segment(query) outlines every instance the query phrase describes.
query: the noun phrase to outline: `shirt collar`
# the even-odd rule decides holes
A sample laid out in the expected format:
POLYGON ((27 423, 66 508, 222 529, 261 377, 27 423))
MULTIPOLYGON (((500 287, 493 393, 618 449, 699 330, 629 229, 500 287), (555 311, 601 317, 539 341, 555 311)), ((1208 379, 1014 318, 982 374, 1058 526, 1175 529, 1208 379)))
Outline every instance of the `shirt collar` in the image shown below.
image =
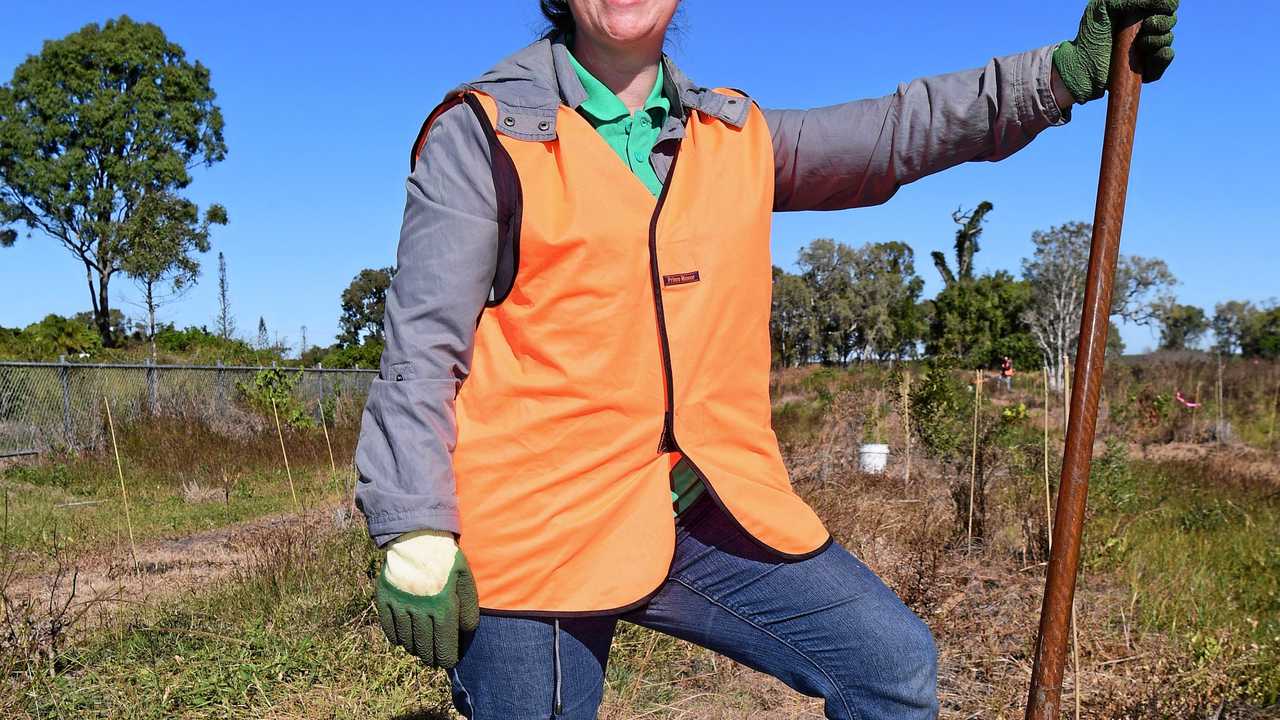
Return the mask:
MULTIPOLYGON (((616 120, 629 114, 625 106, 610 89, 593 76, 573 57, 566 44, 567 38, 561 34, 552 40, 551 51, 555 73, 562 101, 572 109, 579 109, 600 121, 616 120)), ((662 114, 656 124, 660 127, 668 115, 683 119, 683 108, 680 99, 681 90, 668 69, 668 59, 663 55, 654 87, 643 106, 646 111, 657 110, 662 114)))

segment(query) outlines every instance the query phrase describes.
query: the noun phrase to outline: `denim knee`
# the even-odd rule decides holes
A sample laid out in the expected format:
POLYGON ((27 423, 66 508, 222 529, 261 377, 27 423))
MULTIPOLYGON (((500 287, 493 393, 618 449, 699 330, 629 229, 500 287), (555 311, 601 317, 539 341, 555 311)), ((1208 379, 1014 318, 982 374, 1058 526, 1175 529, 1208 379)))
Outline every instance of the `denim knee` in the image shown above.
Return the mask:
POLYGON ((938 651, 930 627, 913 613, 911 619, 903 624, 903 634, 895 650, 899 658, 899 674, 898 686, 902 696, 902 702, 908 706, 932 709, 936 714, 937 708, 936 684, 938 669, 938 651))

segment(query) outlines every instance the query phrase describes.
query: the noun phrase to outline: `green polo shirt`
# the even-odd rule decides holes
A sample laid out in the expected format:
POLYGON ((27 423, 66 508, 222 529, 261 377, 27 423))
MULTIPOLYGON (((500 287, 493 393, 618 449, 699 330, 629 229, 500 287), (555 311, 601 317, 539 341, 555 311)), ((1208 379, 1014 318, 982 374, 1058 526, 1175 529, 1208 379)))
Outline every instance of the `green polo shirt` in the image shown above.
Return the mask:
POLYGON ((577 109, 621 159, 634 175, 655 196, 660 194, 662 185, 650 162, 650 155, 670 112, 670 102, 663 92, 664 81, 662 64, 659 63, 656 82, 643 107, 634 113, 629 112, 625 104, 606 86, 589 73, 570 53, 570 61, 588 96, 577 109))
MULTIPOLYGON (((576 109, 592 126, 637 178, 656 197, 661 193, 662 185, 650 162, 650 156, 670 112, 670 102, 663 92, 664 84, 663 68, 660 62, 655 84, 641 109, 632 114, 615 93, 588 72, 570 53, 569 59, 588 97, 576 109)), ((689 464, 682 459, 671 471, 673 509, 677 515, 688 507, 706 490, 689 464)))

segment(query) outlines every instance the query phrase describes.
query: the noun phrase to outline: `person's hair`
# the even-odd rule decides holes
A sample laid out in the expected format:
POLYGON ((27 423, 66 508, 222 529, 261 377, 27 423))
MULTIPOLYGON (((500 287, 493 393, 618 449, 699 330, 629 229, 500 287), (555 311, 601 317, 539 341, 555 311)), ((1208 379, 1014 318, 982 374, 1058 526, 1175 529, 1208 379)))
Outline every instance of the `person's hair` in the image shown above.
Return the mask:
POLYGON ((539 0, 540 11, 550 26, 545 34, 549 36, 572 34, 575 28, 575 23, 568 0, 539 0))

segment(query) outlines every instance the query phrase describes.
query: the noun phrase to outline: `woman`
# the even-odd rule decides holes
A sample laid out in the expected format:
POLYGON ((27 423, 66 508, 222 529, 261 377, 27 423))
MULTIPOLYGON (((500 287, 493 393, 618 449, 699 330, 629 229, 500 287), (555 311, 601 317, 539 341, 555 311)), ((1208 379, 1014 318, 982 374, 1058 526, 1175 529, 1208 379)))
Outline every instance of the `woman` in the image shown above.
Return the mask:
POLYGON ((621 619, 701 644, 824 700, 828 718, 929 718, 936 715, 936 653, 930 632, 868 568, 832 540, 814 513, 792 492, 769 422, 770 214, 774 211, 852 208, 885 202, 903 184, 961 162, 1004 158, 1105 90, 1113 31, 1127 15, 1144 17, 1138 48, 1150 81, 1171 62, 1175 0, 1092 0, 1074 41, 994 60, 981 69, 914 81, 883 98, 806 111, 762 109, 739 91, 698 87, 661 52, 678 0, 541 0, 554 31, 453 93, 430 115, 413 150, 397 269, 386 303, 386 349, 366 407, 358 453, 358 501, 375 540, 388 551, 375 598, 388 639, 449 673, 458 711, 479 719, 592 718, 597 713, 610 638, 621 619))

